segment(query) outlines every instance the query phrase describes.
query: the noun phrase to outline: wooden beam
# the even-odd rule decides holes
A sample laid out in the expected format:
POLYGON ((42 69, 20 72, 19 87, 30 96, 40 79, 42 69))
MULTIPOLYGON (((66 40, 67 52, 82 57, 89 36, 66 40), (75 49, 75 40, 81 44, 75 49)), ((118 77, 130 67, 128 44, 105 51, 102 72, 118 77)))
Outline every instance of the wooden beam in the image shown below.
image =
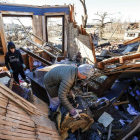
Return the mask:
POLYGON ((26 135, 24 134, 15 132, 10 130, 11 131, 3 130, 0 129, 0 134, 8 135, 21 137, 22 138, 35 139, 37 137, 35 135, 31 135, 27 134, 26 135))
POLYGON ((18 15, 23 16, 23 15, 26 16, 24 15, 28 16, 32 16, 33 14, 33 12, 23 12, 9 11, 1 11, 2 15, 15 15, 20 16, 18 15))
POLYGON ((44 16, 57 16, 55 15, 60 16, 58 15, 62 16, 63 15, 64 17, 65 13, 66 12, 61 12, 57 13, 44 13, 44 16))
POLYGON ((95 53, 95 48, 93 43, 92 40, 91 34, 89 34, 90 42, 92 49, 92 51, 94 59, 94 63, 97 64, 97 61, 95 53))
POLYGON ((121 62, 122 63, 126 60, 130 60, 138 58, 140 58, 140 53, 133 53, 135 54, 126 55, 118 57, 119 56, 108 59, 106 59, 100 62, 98 62, 98 64, 99 68, 103 69, 105 67, 103 66, 109 63, 121 62), (103 67, 100 67, 101 66, 103 67))
POLYGON ((3 18, 2 19, 2 14, 0 12, 0 36, 1 38, 3 51, 4 55, 6 55, 7 51, 6 38, 4 27, 3 18))
POLYGON ((34 58, 38 60, 44 64, 46 65, 50 65, 49 66, 53 64, 49 61, 48 61, 41 57, 35 54, 30 51, 29 51, 26 49, 22 47, 19 49, 21 49, 28 54, 34 58))
POLYGON ((123 45, 127 45, 132 43, 140 41, 140 37, 135 38, 133 39, 123 43, 123 45))
MULTIPOLYGON (((35 132, 35 128, 30 127, 19 124, 18 124, 14 122, 7 121, 3 120, 0 120, 0 124, 2 124, 8 126, 17 127, 19 129, 28 130, 26 131, 31 131, 35 132)), ((0 136, 0 138, 1 138, 1 137, 0 136)))
POLYGON ((113 105, 117 105, 128 104, 130 102, 128 101, 122 101, 124 102, 119 102, 113 103, 113 105))
MULTIPOLYGON (((15 129, 17 133, 27 134, 31 135, 35 135, 35 132, 29 131, 24 130, 16 128, 17 129, 15 129)), ((6 130, 11 131, 11 130, 13 127, 12 126, 8 126, 2 125, 0 123, 0 129, 2 129, 6 130)))
POLYGON ((33 64, 33 57, 29 56, 28 59, 29 57, 29 65, 30 71, 32 71, 34 67, 33 64))
POLYGON ((0 134, 0 138, 3 139, 16 140, 36 140, 36 138, 32 139, 34 138, 21 138, 20 136, 16 137, 18 136, 13 136, 2 134, 0 134))

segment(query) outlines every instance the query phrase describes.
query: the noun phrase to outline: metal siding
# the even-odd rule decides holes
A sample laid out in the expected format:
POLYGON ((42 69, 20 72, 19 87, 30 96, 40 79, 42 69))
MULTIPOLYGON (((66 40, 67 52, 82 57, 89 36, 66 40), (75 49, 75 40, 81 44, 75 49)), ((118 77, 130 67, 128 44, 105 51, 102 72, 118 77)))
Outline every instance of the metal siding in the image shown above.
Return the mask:
POLYGON ((65 12, 67 16, 68 14, 68 7, 54 7, 50 8, 43 8, 43 14, 46 13, 54 13, 65 12))
POLYGON ((42 8, 26 7, 20 6, 4 5, 0 5, 0 10, 5 11, 10 11, 23 12, 34 12, 34 15, 42 15, 42 8))
POLYGON ((57 7, 45 8, 41 8, 29 7, 19 6, 5 5, 0 5, 0 10, 5 11, 9 11, 24 12, 33 12, 35 16, 36 15, 45 15, 43 14, 48 12, 48 13, 52 12, 50 13, 56 12, 54 13, 59 12, 65 12, 68 16, 68 7, 57 7))

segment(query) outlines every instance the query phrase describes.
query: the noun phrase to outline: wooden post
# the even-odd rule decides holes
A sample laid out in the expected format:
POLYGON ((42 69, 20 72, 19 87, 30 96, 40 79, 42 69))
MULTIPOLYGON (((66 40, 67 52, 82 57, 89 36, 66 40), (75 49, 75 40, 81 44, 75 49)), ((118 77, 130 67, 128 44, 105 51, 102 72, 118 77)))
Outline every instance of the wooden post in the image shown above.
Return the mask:
POLYGON ((94 59, 94 63, 97 64, 97 62, 95 52, 95 48, 93 43, 92 40, 91 34, 89 34, 90 42, 92 49, 92 51, 94 59))
POLYGON ((119 56, 119 61, 122 65, 124 63, 122 55, 120 58, 119 56))
POLYGON ((34 67, 33 64, 33 57, 29 56, 29 67, 31 72, 34 67))
POLYGON ((6 37, 5 33, 3 20, 2 15, 0 12, 0 34, 2 45, 4 56, 7 52, 7 48, 6 41, 6 37))
MULTIPOLYGON (((33 15, 33 33, 38 36, 38 37, 43 38, 43 21, 41 20, 43 20, 42 17, 42 16, 37 15, 33 15)), ((40 40, 34 37, 34 41, 37 45, 38 43, 43 45, 43 43, 45 43, 40 40)))
POLYGON ((83 34, 83 29, 81 24, 81 34, 83 34))

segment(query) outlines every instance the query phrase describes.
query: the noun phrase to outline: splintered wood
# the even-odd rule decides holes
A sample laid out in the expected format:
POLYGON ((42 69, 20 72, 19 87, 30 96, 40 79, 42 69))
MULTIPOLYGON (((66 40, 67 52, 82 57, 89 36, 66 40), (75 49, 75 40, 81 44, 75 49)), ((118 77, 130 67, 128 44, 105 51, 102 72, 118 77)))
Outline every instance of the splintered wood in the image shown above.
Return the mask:
POLYGON ((140 61, 139 63, 140 57, 140 53, 138 52, 134 53, 132 53, 127 55, 112 57, 113 58, 106 59, 100 62, 98 62, 98 68, 102 69, 104 73, 108 75, 111 74, 118 72, 124 72, 140 68, 140 61))
POLYGON ((54 123, 47 118, 48 114, 48 108, 47 104, 42 101, 33 95, 33 104, 25 100, 10 90, 4 85, 0 83, 0 139, 13 140, 60 140, 60 137, 54 123), (34 116, 42 119, 42 117, 46 119, 43 119, 43 123, 37 122, 32 119, 32 116, 34 116), (42 125, 44 124, 48 124, 46 126, 42 125))

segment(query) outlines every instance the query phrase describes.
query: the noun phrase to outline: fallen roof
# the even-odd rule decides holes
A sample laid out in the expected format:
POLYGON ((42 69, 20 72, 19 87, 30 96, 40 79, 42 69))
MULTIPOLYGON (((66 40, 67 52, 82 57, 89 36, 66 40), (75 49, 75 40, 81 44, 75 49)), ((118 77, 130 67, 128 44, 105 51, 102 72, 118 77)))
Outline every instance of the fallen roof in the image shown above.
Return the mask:
POLYGON ((39 139, 41 140, 46 139, 44 140, 50 139, 54 139, 58 140, 61 138, 60 137, 54 124, 54 123, 47 118, 48 114, 48 108, 47 104, 42 101, 33 95, 33 104, 27 101, 19 96, 13 92, 7 87, 4 84, 0 83, 0 137, 1 139, 20 140, 34 140, 39 139), (32 112, 33 109, 35 111, 33 112, 32 112), (29 110, 30 110, 32 111, 30 112, 29 110))

